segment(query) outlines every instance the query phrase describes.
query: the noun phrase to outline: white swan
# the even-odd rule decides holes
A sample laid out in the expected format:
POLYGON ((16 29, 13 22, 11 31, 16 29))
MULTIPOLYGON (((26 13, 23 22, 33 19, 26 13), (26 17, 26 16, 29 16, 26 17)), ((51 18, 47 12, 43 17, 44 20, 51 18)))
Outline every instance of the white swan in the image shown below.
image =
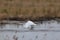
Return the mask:
POLYGON ((30 29, 34 29, 33 28, 36 24, 35 23, 31 21, 27 21, 24 25, 24 28, 30 29))

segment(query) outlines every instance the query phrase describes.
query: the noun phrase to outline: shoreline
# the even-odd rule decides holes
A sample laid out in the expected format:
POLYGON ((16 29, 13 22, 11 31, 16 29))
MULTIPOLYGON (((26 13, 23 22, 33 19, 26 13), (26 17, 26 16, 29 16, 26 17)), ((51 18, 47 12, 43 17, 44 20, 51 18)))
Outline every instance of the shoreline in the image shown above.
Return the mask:
MULTIPOLYGON (((20 21, 20 18, 15 20, 12 18, 13 19, 8 19, 0 20, 0 24, 23 24, 21 23, 26 22, 26 20, 22 20, 22 18, 20 21)), ((59 22, 60 22, 60 17, 58 18, 40 18, 40 20, 30 20, 37 23, 42 23, 44 21, 49 21, 53 20, 59 22)))
POLYGON ((24 18, 14 17, 10 17, 8 18, 1 18, 0 21, 4 20, 9 21, 7 20, 12 21, 24 21, 28 20, 35 21, 44 21, 55 20, 59 21, 60 19, 60 17, 43 17, 31 18, 32 17, 28 18, 24 18))

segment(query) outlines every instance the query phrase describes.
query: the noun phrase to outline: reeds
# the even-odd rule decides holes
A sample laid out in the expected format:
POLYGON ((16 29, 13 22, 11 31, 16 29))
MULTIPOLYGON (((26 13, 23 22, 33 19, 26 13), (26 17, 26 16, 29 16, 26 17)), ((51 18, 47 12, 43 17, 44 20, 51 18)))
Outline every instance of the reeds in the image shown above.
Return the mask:
POLYGON ((40 17, 60 17, 60 5, 58 4, 60 4, 59 0, 27 0, 29 1, 25 0, 21 1, 23 0, 9 0, 7 3, 7 0, 2 0, 2 3, 0 3, 1 4, 0 7, 1 5, 0 10, 0 14, 4 13, 3 14, 3 15, 6 14, 8 15, 6 16, 10 16, 8 17, 12 16, 16 17, 14 16, 19 17, 20 17, 24 19, 26 18, 35 19, 39 18, 40 17), (6 2, 8 5, 5 5, 6 2), (13 2, 8 2, 11 1, 13 2), (2 5, 3 5, 3 6, 2 7, 2 5), (17 5, 18 5, 18 6, 17 7, 17 5), (1 10, 2 10, 2 11, 1 12, 1 10))

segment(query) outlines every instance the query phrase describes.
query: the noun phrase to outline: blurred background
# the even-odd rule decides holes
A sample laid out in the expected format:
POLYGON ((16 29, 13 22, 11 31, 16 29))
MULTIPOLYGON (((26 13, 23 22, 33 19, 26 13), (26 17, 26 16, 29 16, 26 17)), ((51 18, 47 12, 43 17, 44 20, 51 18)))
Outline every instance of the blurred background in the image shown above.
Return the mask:
POLYGON ((33 20, 38 20, 43 17, 46 17, 44 18, 49 17, 49 18, 52 17, 53 18, 60 17, 60 0, 0 0, 0 18, 1 20, 6 19, 12 19, 17 20, 15 19, 24 20, 28 19, 33 20))

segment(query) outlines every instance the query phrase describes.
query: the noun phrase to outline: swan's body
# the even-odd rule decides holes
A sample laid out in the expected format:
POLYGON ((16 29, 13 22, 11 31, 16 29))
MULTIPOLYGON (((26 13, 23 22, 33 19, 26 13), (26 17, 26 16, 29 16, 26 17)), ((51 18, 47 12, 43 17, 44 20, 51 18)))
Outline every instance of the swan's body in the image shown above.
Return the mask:
POLYGON ((32 29, 33 27, 33 26, 37 25, 35 23, 31 21, 27 21, 24 26, 26 28, 32 29))

